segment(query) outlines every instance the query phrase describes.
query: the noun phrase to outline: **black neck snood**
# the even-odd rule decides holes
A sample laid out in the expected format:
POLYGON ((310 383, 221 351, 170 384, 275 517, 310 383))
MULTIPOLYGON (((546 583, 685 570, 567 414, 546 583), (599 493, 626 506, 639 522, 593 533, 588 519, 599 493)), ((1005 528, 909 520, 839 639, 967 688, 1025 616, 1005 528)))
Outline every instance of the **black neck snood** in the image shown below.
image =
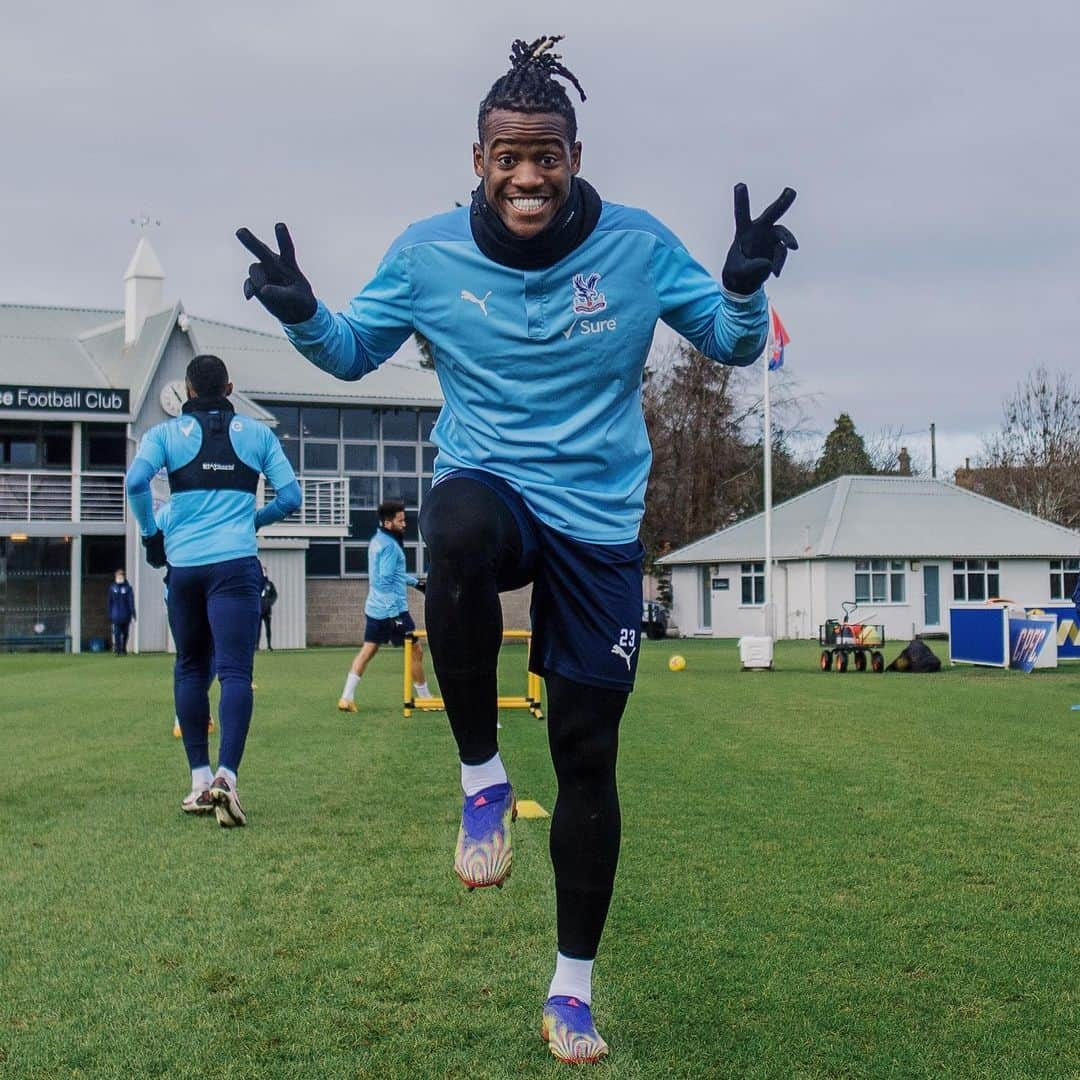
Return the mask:
POLYGON ((602 207, 601 198, 592 186, 578 177, 573 177, 568 199, 549 225, 535 237, 523 240, 511 233, 497 213, 487 202, 482 181, 472 195, 470 226, 474 241, 485 256, 500 264, 521 270, 538 270, 554 265, 584 243, 598 223, 602 207))

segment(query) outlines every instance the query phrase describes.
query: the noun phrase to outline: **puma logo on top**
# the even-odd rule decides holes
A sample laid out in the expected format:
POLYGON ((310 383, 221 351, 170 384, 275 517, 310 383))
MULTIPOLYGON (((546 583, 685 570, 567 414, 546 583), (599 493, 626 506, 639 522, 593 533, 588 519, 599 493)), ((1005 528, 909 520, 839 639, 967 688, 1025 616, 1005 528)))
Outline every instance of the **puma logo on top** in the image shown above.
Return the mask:
POLYGON ((488 298, 493 294, 490 289, 482 299, 475 296, 471 291, 462 289, 460 294, 460 298, 465 301, 478 305, 486 318, 488 314, 486 305, 488 298))
POLYGON ((632 657, 636 650, 636 646, 630 648, 629 652, 625 651, 620 645, 612 645, 611 654, 619 656, 625 660, 628 671, 630 670, 632 657))

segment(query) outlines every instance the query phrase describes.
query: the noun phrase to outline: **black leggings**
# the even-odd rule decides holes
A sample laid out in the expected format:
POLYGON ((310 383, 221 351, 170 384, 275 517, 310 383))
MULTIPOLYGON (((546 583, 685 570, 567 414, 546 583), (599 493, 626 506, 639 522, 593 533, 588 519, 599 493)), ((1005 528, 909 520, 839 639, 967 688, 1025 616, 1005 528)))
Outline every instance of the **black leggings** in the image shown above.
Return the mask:
MULTIPOLYGON (((425 500, 419 524, 431 556, 424 608, 432 659, 462 763, 479 765, 498 753, 497 662, 502 639, 502 615, 498 592, 523 586, 531 580, 530 568, 523 565, 522 541, 516 519, 504 501, 487 486, 470 478, 454 478, 435 485, 425 500)), ((610 902, 619 852, 621 823, 616 783, 618 727, 628 696, 627 692, 588 686, 547 673, 549 743, 558 783, 558 794, 551 821, 550 850, 556 880, 558 948, 565 955, 585 960, 595 957, 610 902)))

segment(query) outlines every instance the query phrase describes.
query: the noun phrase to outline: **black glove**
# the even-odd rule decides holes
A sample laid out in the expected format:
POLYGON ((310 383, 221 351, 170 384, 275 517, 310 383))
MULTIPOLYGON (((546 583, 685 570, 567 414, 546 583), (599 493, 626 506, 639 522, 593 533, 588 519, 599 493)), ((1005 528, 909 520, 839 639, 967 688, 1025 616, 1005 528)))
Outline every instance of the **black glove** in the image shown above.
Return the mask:
POLYGON ((237 238, 259 261, 250 265, 248 278, 244 282, 245 299, 257 298, 270 313, 283 323, 292 324, 303 322, 311 318, 316 311, 317 303, 310 285, 297 265, 293 243, 285 223, 277 223, 274 228, 281 254, 275 253, 246 228, 240 228, 236 233, 237 238))
POLYGON ((163 568, 167 564, 163 531, 159 530, 149 537, 142 537, 142 542, 149 565, 155 568, 163 568))
POLYGON ((423 594, 426 590, 426 579, 419 579, 413 587, 423 594))
POLYGON ((734 189, 735 238, 729 250, 722 273, 722 283, 727 290, 738 295, 749 296, 762 286, 771 273, 779 276, 787 256, 788 249, 798 250, 797 240, 789 230, 776 223, 796 199, 796 192, 787 186, 777 200, 756 219, 751 219, 748 190, 745 184, 739 182, 734 189))

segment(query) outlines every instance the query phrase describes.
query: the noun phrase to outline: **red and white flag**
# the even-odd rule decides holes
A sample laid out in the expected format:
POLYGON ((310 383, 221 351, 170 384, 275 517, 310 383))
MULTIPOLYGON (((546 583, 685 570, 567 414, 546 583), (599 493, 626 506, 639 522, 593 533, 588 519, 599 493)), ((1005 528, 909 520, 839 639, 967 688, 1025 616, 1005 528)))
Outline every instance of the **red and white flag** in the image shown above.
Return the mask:
POLYGON ((770 305, 770 325, 767 345, 768 367, 770 371, 778 369, 783 366, 784 358, 784 348, 791 340, 775 308, 770 305))

